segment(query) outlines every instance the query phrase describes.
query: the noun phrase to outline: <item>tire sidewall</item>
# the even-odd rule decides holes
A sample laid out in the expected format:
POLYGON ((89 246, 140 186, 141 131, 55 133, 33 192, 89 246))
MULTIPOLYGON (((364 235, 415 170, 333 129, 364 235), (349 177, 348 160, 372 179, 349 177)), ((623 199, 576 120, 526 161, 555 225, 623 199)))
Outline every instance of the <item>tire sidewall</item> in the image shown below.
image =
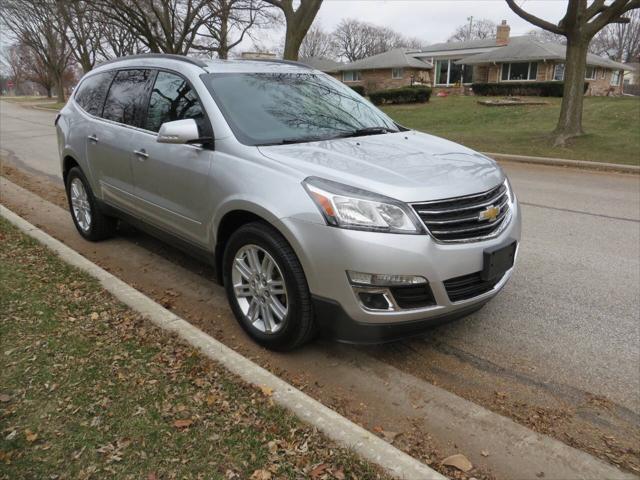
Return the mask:
POLYGON ((270 234, 253 226, 248 226, 242 228, 232 235, 225 250, 223 260, 223 272, 224 284, 231 308, 241 326, 248 334, 265 347, 278 350, 288 349, 297 336, 299 325, 295 324, 302 314, 301 299, 309 295, 305 285, 300 285, 295 280, 295 276, 287 259, 282 255, 280 246, 272 239, 270 234), (269 334, 262 332, 256 328, 247 320, 238 303, 235 294, 231 274, 235 257, 238 251, 244 246, 252 244, 261 247, 270 254, 277 264, 284 278, 288 301, 287 312, 282 328, 275 333, 269 334))

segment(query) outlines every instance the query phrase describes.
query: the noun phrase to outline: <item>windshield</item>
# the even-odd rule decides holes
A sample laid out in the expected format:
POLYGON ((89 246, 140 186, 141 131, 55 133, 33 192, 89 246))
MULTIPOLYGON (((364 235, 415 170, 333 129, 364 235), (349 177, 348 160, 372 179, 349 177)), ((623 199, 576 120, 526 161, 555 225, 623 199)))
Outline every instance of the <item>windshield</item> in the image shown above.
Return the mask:
POLYGON ((203 80, 239 141, 248 145, 262 145, 305 142, 347 136, 398 131, 397 125, 383 113, 343 84, 323 74, 303 73, 225 73, 201 75, 203 80))

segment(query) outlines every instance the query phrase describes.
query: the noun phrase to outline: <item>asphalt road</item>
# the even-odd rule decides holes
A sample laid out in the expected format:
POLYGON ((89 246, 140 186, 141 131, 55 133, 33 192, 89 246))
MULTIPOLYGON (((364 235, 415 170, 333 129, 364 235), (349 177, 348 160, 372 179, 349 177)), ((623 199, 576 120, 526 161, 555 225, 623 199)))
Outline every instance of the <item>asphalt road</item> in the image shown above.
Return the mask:
MULTIPOLYGON (((606 398, 640 415, 640 177, 636 176, 517 164, 504 164, 523 208, 524 228, 518 268, 506 290, 477 315, 474 321, 460 321, 444 327, 437 333, 446 344, 476 358, 508 370, 532 370, 539 381, 566 386, 606 398)), ((0 152, 17 164, 50 177, 59 177, 56 139, 53 127, 54 113, 29 109, 0 101, 0 152)))

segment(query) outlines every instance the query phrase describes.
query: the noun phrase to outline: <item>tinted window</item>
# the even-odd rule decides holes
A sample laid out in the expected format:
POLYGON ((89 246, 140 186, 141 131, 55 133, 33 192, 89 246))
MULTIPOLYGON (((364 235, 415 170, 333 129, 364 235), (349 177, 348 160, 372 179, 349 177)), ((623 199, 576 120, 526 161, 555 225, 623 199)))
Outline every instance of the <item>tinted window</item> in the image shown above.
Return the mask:
POLYGON ((97 116, 101 115, 105 97, 114 73, 112 72, 106 72, 93 75, 84 80, 79 87, 75 95, 75 101, 87 112, 93 115, 97 116))
POLYGON ((392 120, 344 84, 327 76, 310 73, 222 73, 218 74, 205 74, 201 76, 235 134, 243 143, 252 145, 309 141, 353 133, 360 129, 381 127, 396 131, 397 127, 392 120))
POLYGON ((198 125, 201 136, 204 132, 205 118, 202 106, 196 94, 185 79, 177 75, 160 71, 157 76, 150 98, 145 126, 147 130, 158 132, 163 123, 176 120, 187 119, 194 119, 198 125))
POLYGON ((148 84, 151 80, 152 74, 152 70, 124 70, 118 72, 111 85, 103 111, 103 117, 106 119, 129 125, 138 125, 146 105, 146 93, 148 84))

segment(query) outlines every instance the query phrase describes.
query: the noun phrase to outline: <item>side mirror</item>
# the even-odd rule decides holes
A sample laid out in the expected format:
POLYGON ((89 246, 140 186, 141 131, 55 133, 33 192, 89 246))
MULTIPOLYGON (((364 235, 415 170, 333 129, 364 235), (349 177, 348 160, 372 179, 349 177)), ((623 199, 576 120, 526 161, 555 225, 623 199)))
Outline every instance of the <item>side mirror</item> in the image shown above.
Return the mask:
POLYGON ((201 138, 198 129, 195 119, 184 119, 174 121, 166 122, 161 125, 157 138, 158 143, 180 144, 201 143, 208 143, 213 140, 210 138, 201 138))

